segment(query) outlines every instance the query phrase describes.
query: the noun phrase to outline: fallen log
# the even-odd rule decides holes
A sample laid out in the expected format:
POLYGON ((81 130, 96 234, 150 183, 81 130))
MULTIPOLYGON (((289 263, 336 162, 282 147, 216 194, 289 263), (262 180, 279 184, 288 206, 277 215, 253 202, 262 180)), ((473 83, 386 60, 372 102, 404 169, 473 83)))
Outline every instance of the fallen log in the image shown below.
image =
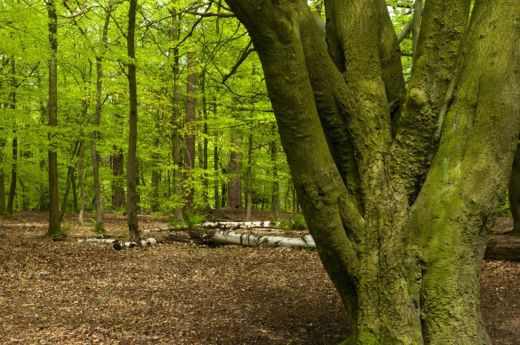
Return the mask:
POLYGON ((238 245, 250 247, 266 246, 267 247, 282 247, 301 248, 314 249, 316 245, 311 235, 307 235, 299 237, 291 237, 266 235, 262 236, 250 233, 238 233, 228 230, 195 229, 195 230, 175 232, 170 235, 167 239, 182 242, 188 242, 212 246, 221 245, 238 245))
POLYGON ((496 235, 492 236, 488 242, 487 247, 485 253, 485 259, 494 260, 503 260, 520 262, 520 236, 509 235, 496 235))
POLYGON ((81 243, 85 242, 90 243, 111 244, 115 250, 119 250, 127 248, 142 247, 157 245, 158 241, 153 238, 144 239, 139 242, 124 241, 120 241, 116 239, 100 238, 90 238, 86 239, 81 239, 77 241, 81 243))
POLYGON ((240 229, 247 229, 268 228, 272 228, 274 224, 270 221, 259 221, 237 222, 208 222, 203 222, 202 227, 211 229, 214 228, 231 230, 240 229))

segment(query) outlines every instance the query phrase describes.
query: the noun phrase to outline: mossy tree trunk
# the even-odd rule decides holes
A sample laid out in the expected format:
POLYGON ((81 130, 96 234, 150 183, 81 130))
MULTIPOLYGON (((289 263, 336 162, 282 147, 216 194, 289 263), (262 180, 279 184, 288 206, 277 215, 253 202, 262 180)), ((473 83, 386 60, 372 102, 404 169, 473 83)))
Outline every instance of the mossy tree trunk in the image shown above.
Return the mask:
POLYGON ((507 184, 520 127, 520 8, 515 0, 491 1, 477 0, 470 14, 471 0, 428 0, 423 10, 411 79, 406 87, 403 79, 399 46, 384 0, 326 1, 326 38, 305 0, 226 0, 249 32, 263 65, 268 90, 300 203, 324 266, 340 294, 346 307, 349 335, 344 343, 357 345, 448 344, 491 345, 481 318, 479 299, 479 273, 488 231, 493 221, 497 204, 507 184))

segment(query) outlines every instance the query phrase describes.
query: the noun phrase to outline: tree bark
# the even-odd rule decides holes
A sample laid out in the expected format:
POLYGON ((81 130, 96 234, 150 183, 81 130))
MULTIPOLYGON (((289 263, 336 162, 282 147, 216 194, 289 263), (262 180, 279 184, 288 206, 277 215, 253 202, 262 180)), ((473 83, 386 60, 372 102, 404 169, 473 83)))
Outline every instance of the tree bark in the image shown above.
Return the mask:
POLYGON ((280 184, 278 174, 278 169, 277 158, 278 150, 276 141, 272 140, 270 143, 270 152, 272 167, 272 180, 273 178, 272 184, 271 209, 273 213, 274 213, 276 217, 279 215, 280 209, 280 184))
POLYGON ((112 183, 112 209, 120 209, 125 207, 125 194, 122 185, 123 182, 122 179, 124 175, 124 154, 121 148, 114 146, 113 149, 113 153, 111 157, 112 167, 113 182, 112 183))
POLYGON ((127 220, 130 238, 133 241, 137 241, 141 238, 138 224, 137 210, 138 198, 137 186, 138 182, 137 141, 137 86, 136 75, 135 52, 135 30, 136 22, 137 0, 130 0, 128 15, 127 50, 129 60, 127 73, 129 88, 129 101, 130 105, 129 116, 129 139, 127 159, 127 220))
MULTIPOLYGON (((80 135, 78 158, 78 179, 79 197, 80 201, 78 219, 79 223, 83 225, 85 212, 88 197, 85 182, 85 156, 86 140, 84 131, 82 127, 80 135)), ((88 92, 91 81, 92 71, 92 63, 89 59, 88 64, 88 69, 82 74, 83 82, 83 93, 88 96, 88 92)), ((84 97, 82 101, 82 125, 86 127, 88 120, 88 115, 90 104, 90 97, 84 97)))
POLYGON ((185 206, 188 210, 193 208, 194 196, 195 190, 193 178, 193 170, 195 167, 195 139, 196 125, 195 121, 196 111, 196 94, 195 96, 197 82, 196 59, 194 52, 188 52, 187 63, 188 74, 186 88, 186 107, 185 130, 186 128, 185 143, 184 170, 185 192, 185 206))
POLYGON ((248 152, 246 182, 247 180, 247 195, 246 202, 247 200, 246 213, 246 221, 250 221, 251 217, 253 198, 253 178, 252 173, 253 139, 253 134, 251 129, 248 138, 248 152))
POLYGON ((202 145, 201 165, 202 173, 202 196, 204 208, 209 206, 209 191, 208 168, 208 146, 209 142, 208 137, 208 105, 206 93, 207 93, 206 86, 206 66, 202 74, 201 82, 202 104, 203 125, 202 140, 203 140, 202 145))
MULTIPOLYGON (((180 110, 181 97, 179 84, 180 72, 179 47, 171 48, 170 55, 172 58, 171 66, 172 70, 173 90, 173 95, 171 101, 172 105, 171 124, 171 137, 173 169, 173 194, 179 202, 177 206, 174 209, 174 217, 178 220, 183 220, 184 217, 182 203, 182 189, 181 185, 183 176, 182 173, 181 147, 180 126, 181 117, 180 110)), ((171 17, 170 38, 172 42, 178 41, 180 27, 179 27, 177 10, 174 6, 170 12, 171 17)))
POLYGON ((16 193, 17 179, 17 171, 18 149, 18 142, 16 124, 16 118, 15 114, 17 103, 17 94, 16 90, 17 86, 16 81, 16 62, 15 57, 11 57, 10 61, 11 87, 9 94, 9 107, 13 114, 13 126, 12 153, 11 176, 9 195, 8 195, 7 212, 8 216, 13 214, 14 201, 16 193))
POLYGON ((104 232, 102 196, 101 189, 101 185, 99 173, 100 155, 97 149, 97 143, 100 138, 100 133, 99 129, 101 121, 102 105, 103 75, 103 57, 108 44, 108 30, 112 8, 112 2, 110 2, 108 7, 103 26, 102 31, 100 46, 101 51, 97 53, 95 58, 96 64, 96 101, 93 125, 94 125, 94 130, 92 133, 91 150, 91 154, 93 174, 93 178, 95 214, 95 232, 104 232))
MULTIPOLYGON (((220 182, 219 152, 217 137, 217 133, 215 133, 213 139, 213 172, 214 176, 213 181, 214 203, 215 210, 220 208, 219 186, 220 182)), ((217 117, 217 108, 216 97, 212 101, 212 110, 214 119, 218 118, 217 117)))
POLYGON ((58 175, 58 165, 57 148, 54 139, 53 129, 57 126, 57 51, 58 47, 57 34, 57 14, 54 0, 48 0, 46 3, 49 23, 48 28, 49 41, 51 50, 50 51, 49 67, 48 110, 49 117, 48 122, 50 129, 48 136, 50 142, 50 146, 48 152, 48 161, 49 167, 48 171, 49 205, 49 226, 47 231, 47 235, 53 237, 60 237, 64 235, 62 231, 60 221, 59 198, 58 175))
POLYGON ((238 129, 232 133, 232 149, 230 155, 230 160, 228 165, 227 172, 229 179, 227 187, 227 203, 228 207, 238 209, 242 208, 242 187, 241 177, 242 155, 241 151, 242 143, 242 134, 238 129))
POLYGON ((329 1, 325 3, 327 14, 327 42, 306 1, 226 0, 233 11, 249 31, 263 67, 268 90, 300 204, 324 266, 342 298, 346 310, 349 333, 344 345, 439 345, 448 344, 491 345, 480 315, 479 296, 479 273, 488 231, 499 199, 506 186, 520 129, 520 31, 518 27, 519 8, 514 0, 495 2, 476 0, 469 25, 471 0, 448 1, 432 0, 425 3, 411 79, 406 89, 402 75, 398 42, 384 1, 329 1))

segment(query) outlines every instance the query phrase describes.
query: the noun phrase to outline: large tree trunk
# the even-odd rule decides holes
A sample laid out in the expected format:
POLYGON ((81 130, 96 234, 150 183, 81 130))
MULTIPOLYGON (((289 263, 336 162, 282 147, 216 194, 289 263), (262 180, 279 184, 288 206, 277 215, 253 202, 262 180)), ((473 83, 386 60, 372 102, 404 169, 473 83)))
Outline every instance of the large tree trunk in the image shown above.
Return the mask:
POLYGON ((137 0, 130 0, 128 15, 127 49, 129 61, 128 66, 129 100, 130 105, 129 116, 129 140, 127 160, 127 220, 130 238, 133 241, 137 241, 141 238, 138 224, 137 210, 138 206, 138 194, 137 190, 138 178, 137 145, 137 87, 136 74, 135 51, 135 31, 137 4, 137 0))
MULTIPOLYGON (((55 4, 54 0, 49 0, 46 3, 49 22, 48 27, 48 31, 50 46, 49 72, 48 107, 49 118, 48 123, 51 129, 57 126, 57 50, 58 46, 57 35, 57 17, 55 4)), ((57 149, 52 132, 49 132, 49 136, 50 146, 48 152, 48 162, 49 166, 48 173, 49 203, 49 225, 47 235, 54 237, 59 237, 63 236, 60 223, 59 197, 58 176, 58 166, 57 149)))
POLYGON ((520 127, 520 31, 517 26, 520 8, 513 0, 496 1, 476 0, 469 25, 471 0, 427 0, 423 14, 411 78, 405 90, 396 35, 393 30, 385 1, 327 1, 327 44, 306 1, 226 0, 249 31, 263 66, 268 90, 300 203, 324 266, 342 298, 347 312, 349 335, 344 344, 361 345, 448 344, 491 345, 482 322, 479 301, 479 273, 488 231, 499 200, 507 184, 520 127))

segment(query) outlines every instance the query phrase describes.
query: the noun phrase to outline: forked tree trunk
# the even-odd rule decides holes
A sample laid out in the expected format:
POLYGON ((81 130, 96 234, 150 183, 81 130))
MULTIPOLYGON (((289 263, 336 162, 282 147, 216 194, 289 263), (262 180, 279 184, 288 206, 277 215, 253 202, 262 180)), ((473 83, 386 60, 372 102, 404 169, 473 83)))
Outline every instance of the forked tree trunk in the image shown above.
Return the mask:
POLYGON ((406 89, 403 78, 398 42, 384 1, 326 1, 327 23, 327 45, 306 0, 226 0, 233 11, 249 31, 263 66, 268 90, 300 203, 323 264, 342 298, 347 314, 349 333, 344 345, 447 345, 491 345, 480 315, 479 274, 488 231, 493 221, 497 204, 507 185, 520 128, 520 32, 518 25, 520 10, 516 0, 475 0, 469 23, 472 0, 430 0, 425 3, 411 78, 406 89))

